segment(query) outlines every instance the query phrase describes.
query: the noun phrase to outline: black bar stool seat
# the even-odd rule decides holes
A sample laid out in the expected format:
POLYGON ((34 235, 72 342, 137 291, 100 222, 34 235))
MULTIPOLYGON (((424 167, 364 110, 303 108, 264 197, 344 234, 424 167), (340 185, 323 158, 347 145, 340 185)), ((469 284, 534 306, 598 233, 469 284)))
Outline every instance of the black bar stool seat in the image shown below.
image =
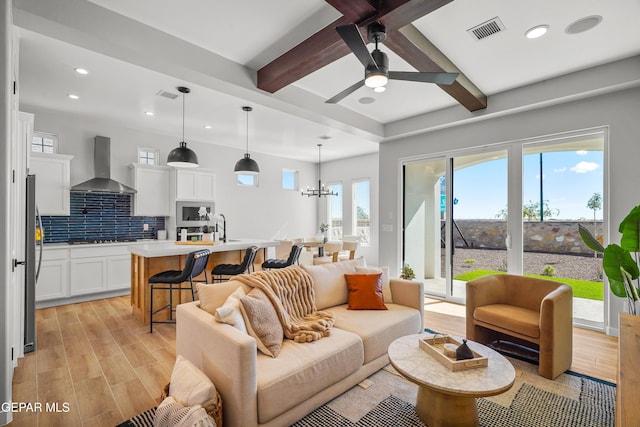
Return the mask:
POLYGON ((303 243, 296 243, 298 244, 293 244, 288 259, 269 259, 262 263, 262 269, 276 269, 285 268, 292 265, 298 263, 300 255, 304 247, 303 243))
POLYGON ((232 276, 242 274, 246 272, 251 273, 256 255, 258 250, 258 246, 252 246, 246 249, 244 257, 240 264, 222 264, 215 266, 212 270, 212 282, 221 282, 226 280, 225 276, 232 276))
POLYGON ((211 252, 207 249, 192 252, 188 254, 183 270, 169 270, 158 273, 152 276, 148 280, 150 287, 150 323, 150 333, 153 333, 153 324, 158 323, 175 323, 173 316, 174 309, 173 306, 173 292, 176 291, 190 290, 194 301, 196 290, 193 284, 195 278, 204 272, 205 278, 204 283, 208 282, 206 266, 211 252), (169 303, 155 310, 153 308, 154 291, 169 290, 169 303), (153 320, 154 315, 164 310, 169 310, 169 320, 153 320), (182 283, 189 281, 189 286, 182 286, 182 283))

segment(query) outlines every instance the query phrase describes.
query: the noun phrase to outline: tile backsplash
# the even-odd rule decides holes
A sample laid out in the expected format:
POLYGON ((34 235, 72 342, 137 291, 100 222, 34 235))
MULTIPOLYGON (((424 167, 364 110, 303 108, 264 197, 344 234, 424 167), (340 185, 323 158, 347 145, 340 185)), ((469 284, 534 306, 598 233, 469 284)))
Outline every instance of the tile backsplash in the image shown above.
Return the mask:
POLYGON ((165 229, 165 217, 132 217, 132 195, 124 194, 78 193, 71 192, 70 197, 70 216, 42 216, 42 221, 44 228, 44 243, 58 243, 78 239, 105 240, 123 238, 133 238, 138 239, 155 238, 157 230, 165 229), (148 224, 148 231, 143 231, 144 224, 148 224))

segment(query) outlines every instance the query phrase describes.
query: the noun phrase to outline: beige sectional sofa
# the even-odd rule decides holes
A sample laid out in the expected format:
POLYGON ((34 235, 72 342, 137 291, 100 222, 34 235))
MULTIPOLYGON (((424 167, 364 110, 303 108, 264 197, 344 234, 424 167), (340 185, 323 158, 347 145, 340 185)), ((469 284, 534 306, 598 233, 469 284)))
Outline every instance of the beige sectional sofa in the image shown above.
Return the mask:
MULTIPOLYGON (((423 327, 423 283, 391 278, 385 297, 386 310, 347 310, 348 294, 343 274, 356 272, 356 268, 364 266, 363 258, 349 261, 302 267, 313 277, 317 309, 334 313, 336 322, 329 336, 310 343, 297 343, 285 338, 278 358, 272 358, 258 352, 254 338, 227 324, 217 323, 213 316, 199 307, 199 301, 179 305, 177 309, 177 352, 200 368, 214 383, 223 398, 224 423, 225 427, 274 426, 287 426, 339 395, 388 364, 387 348, 392 341, 399 337, 420 332, 423 327)), ((242 284, 237 280, 215 285, 220 293, 217 304, 222 305, 227 297, 242 284)))

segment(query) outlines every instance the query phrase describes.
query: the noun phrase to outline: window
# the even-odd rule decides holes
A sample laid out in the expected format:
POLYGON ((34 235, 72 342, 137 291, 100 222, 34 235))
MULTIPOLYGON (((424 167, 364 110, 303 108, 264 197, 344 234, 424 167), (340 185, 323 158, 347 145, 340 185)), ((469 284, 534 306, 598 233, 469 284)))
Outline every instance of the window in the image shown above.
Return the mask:
POLYGON ((291 190, 298 191, 299 188, 298 183, 298 171, 287 169, 282 169, 282 189, 287 190, 291 190))
POLYGON ((57 135, 48 133, 40 132, 34 132, 32 140, 31 150, 32 152, 51 153, 57 153, 57 144, 58 140, 57 135))
POLYGON ((138 163, 142 164, 153 165, 158 165, 159 153, 158 149, 149 148, 138 148, 138 163))
POLYGON ((258 177, 257 175, 247 174, 237 174, 237 185, 240 187, 258 187, 258 177))
POLYGON ((370 240, 370 183, 369 179, 365 179, 361 180, 353 181, 352 198, 352 221, 354 234, 360 236, 360 242, 365 246, 369 244, 370 240))
POLYGON ((343 188, 342 183, 327 184, 329 190, 338 194, 337 196, 327 196, 327 211, 329 230, 329 234, 328 236, 329 240, 342 240, 343 236, 343 188))

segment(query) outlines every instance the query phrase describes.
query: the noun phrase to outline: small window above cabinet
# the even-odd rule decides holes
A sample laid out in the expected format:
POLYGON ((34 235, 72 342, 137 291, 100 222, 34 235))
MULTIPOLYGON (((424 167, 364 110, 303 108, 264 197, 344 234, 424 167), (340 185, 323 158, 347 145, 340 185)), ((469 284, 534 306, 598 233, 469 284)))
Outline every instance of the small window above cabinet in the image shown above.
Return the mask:
POLYGON ((196 171, 191 170, 176 169, 176 200, 205 201, 215 201, 216 191, 216 176, 213 171, 200 169, 196 171))
POLYGON ((171 175, 169 167, 161 166, 153 166, 141 164, 132 164, 133 180, 134 187, 137 192, 134 196, 134 201, 133 216, 171 216, 170 189, 171 175))

